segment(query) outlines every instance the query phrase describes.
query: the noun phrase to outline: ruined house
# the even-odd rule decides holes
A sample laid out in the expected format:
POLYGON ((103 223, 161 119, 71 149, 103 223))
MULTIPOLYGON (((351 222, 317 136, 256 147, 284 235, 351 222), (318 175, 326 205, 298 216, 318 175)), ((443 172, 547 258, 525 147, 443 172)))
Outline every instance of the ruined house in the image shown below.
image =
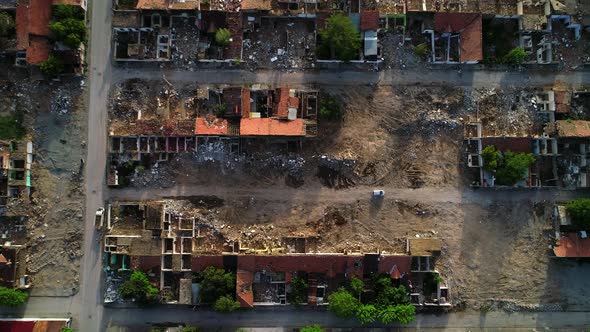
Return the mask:
POLYGON ((483 60, 482 37, 482 15, 477 13, 436 13, 434 16, 434 29, 424 31, 425 34, 430 35, 430 46, 431 50, 430 61, 434 63, 476 63, 483 60))

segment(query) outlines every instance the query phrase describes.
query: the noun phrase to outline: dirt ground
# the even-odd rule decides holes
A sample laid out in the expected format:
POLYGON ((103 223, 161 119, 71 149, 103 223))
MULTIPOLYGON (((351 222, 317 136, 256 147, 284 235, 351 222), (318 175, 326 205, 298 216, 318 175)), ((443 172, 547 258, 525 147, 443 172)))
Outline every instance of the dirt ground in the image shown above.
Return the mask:
POLYGON ((78 274, 81 252, 83 221, 83 176, 80 172, 80 163, 85 153, 86 117, 80 79, 72 79, 67 81, 47 83, 19 81, 6 81, 1 84, 10 84, 18 92, 10 97, 10 102, 24 107, 27 133, 26 139, 34 141, 34 161, 32 169, 32 194, 30 199, 24 197, 9 199, 7 215, 28 216, 27 229, 27 272, 31 278, 33 296, 68 296, 77 292, 79 279, 78 274))

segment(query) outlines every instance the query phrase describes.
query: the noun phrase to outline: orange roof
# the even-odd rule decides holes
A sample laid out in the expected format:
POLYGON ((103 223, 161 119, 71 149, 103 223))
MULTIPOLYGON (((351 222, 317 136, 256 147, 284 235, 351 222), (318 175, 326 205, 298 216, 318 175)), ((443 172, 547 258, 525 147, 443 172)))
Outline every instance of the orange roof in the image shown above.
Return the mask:
POLYGON ((168 9, 168 0, 139 0, 136 5, 136 9, 147 9, 160 10, 164 10, 168 9))
POLYGON ((483 60, 482 24, 482 15, 477 13, 436 13, 434 21, 435 27, 435 31, 441 33, 459 33, 461 37, 460 54, 460 62, 471 61, 479 61, 483 60))
POLYGON ((250 94, 250 89, 244 88, 243 88, 241 92, 241 99, 242 117, 249 117, 251 111, 250 94))
POLYGON ((254 297, 252 287, 253 279, 253 272, 251 271, 238 270, 236 277, 236 294, 237 298, 240 303, 241 307, 252 308, 254 301, 254 297))
POLYGON ((53 0, 52 3, 54 5, 66 5, 81 6, 82 4, 82 0, 53 0))
POLYGON ((576 233, 569 233, 566 235, 561 237, 557 246, 554 247, 554 254, 558 257, 590 257, 590 237, 583 239, 576 233))
POLYGON ((286 119, 288 116, 288 112, 289 108, 298 108, 299 104, 299 99, 296 97, 289 97, 289 88, 276 88, 276 94, 278 95, 277 100, 274 104, 274 115, 277 117, 286 119))
POLYGON ((3 254, 0 253, 0 264, 4 264, 8 263, 8 261, 3 254))
POLYGON ((559 120, 555 122, 556 127, 559 137, 590 137, 590 122, 581 120, 559 120))
POLYGON ((227 120, 216 118, 208 119, 200 117, 196 119, 195 128, 195 135, 226 135, 228 128, 228 124, 227 120))
POLYGON ((302 119, 298 119, 291 121, 287 121, 268 118, 242 118, 240 124, 240 135, 249 136, 247 135, 256 136, 305 136, 304 124, 302 119))
POLYGON ((29 5, 18 3, 16 10, 16 21, 17 49, 22 49, 27 50, 27 60, 29 63, 36 64, 46 60, 48 58, 51 48, 47 39, 50 33, 49 24, 51 17, 51 10, 52 0, 30 0, 29 5))
POLYGON ((271 0, 242 0, 241 5, 241 10, 271 10, 271 0))
POLYGON ((361 31, 370 30, 374 30, 374 31, 378 30, 379 18, 379 12, 377 11, 361 11, 360 16, 360 27, 361 31))

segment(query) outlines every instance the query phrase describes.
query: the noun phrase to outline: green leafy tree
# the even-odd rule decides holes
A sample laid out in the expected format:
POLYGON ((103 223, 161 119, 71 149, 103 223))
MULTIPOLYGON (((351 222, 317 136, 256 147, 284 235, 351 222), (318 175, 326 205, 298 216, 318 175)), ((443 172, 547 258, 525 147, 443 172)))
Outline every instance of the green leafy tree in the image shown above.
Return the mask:
POLYGON ((375 291, 377 295, 375 301, 376 304, 380 306, 386 306, 391 305, 404 304, 409 303, 408 295, 407 297, 406 293, 406 289, 404 286, 394 287, 390 277, 382 275, 376 278, 375 285, 375 291))
POLYGON ((398 306, 389 305, 384 307, 383 307, 379 310, 378 317, 380 321, 384 324, 389 324, 397 321, 398 317, 398 312, 396 308, 398 306))
POLYGON ((422 58, 426 58, 427 54, 428 56, 429 49, 429 45, 426 43, 422 43, 414 47, 413 51, 415 55, 422 58))
POLYGON ((123 299, 135 299, 139 304, 143 304, 151 302, 155 300, 159 294, 159 290, 151 285, 145 273, 138 271, 133 271, 133 272, 129 280, 122 284, 119 289, 119 293, 123 299))
POLYGON ((67 46, 76 50, 80 45, 86 41, 86 28, 84 22, 81 20, 73 18, 67 18, 65 19, 51 23, 49 26, 50 30, 53 32, 55 39, 62 42, 67 46))
POLYGON ((64 327, 60 329, 60 332, 73 332, 73 329, 69 327, 64 327))
POLYGON ((529 168, 535 161, 535 157, 530 153, 515 153, 508 151, 504 153, 501 165, 497 168, 496 176, 498 183, 505 185, 513 185, 524 178, 529 168))
POLYGON ((328 95, 324 95, 321 99, 319 109, 319 116, 321 119, 332 120, 337 120, 341 118, 342 114, 340 106, 336 100, 332 97, 328 95))
POLYGON ((524 49, 519 47, 511 49, 507 54, 502 57, 502 62, 506 64, 522 64, 524 61, 526 57, 526 53, 524 49))
POLYGON ((234 274, 230 272, 226 272, 225 270, 216 268, 212 266, 208 266, 201 274, 202 279, 201 286, 201 302, 209 304, 213 303, 222 296, 230 295, 234 293, 236 280, 234 274))
POLYGON ((349 61, 355 58, 358 53, 361 43, 360 35, 350 18, 342 14, 334 14, 326 20, 327 27, 323 29, 320 29, 319 34, 321 38, 320 48, 327 50, 329 50, 330 58, 345 61, 349 61))
POLYGON ((359 301, 360 301, 362 292, 363 292, 364 286, 364 282, 360 279, 356 277, 353 276, 351 279, 350 283, 350 287, 355 295, 357 296, 359 301))
POLYGON ((304 303, 307 303, 308 297, 308 284, 304 278, 297 277, 292 279, 290 286, 291 287, 291 291, 288 296, 289 303, 297 305, 304 303))
POLYGON ((66 19, 68 18, 72 18, 80 20, 84 19, 84 14, 83 10, 78 6, 61 4, 52 6, 52 15, 55 19, 60 20, 66 19))
POLYGON ((40 69, 44 76, 48 78, 52 78, 56 77, 61 73, 63 72, 64 68, 63 62, 59 58, 54 55, 50 55, 48 59, 47 60, 40 63, 40 69))
POLYGON ((567 203, 566 208, 567 212, 570 216, 574 225, 580 228, 586 228, 590 227, 590 198, 581 198, 579 199, 573 200, 567 203))
POLYGON ((13 17, 8 13, 4 11, 0 11, 0 36, 6 36, 9 32, 10 31, 15 28, 15 23, 13 17))
POLYGON ((307 326, 300 329, 299 332, 325 332, 325 330, 317 324, 315 324, 313 325, 307 326))
POLYGON ((228 46, 230 44, 231 34, 228 28, 221 28, 216 31, 215 36, 215 41, 217 45, 224 47, 228 46))
POLYGON ((356 316, 360 323, 364 325, 369 324, 375 321, 378 315, 378 311, 376 307, 374 305, 368 304, 370 305, 359 305, 356 311, 356 316))
POLYGON ((240 308, 240 302, 233 300, 232 296, 226 295, 218 298, 215 302, 213 307, 215 311, 219 312, 226 313, 232 312, 240 308))
POLYGON ((25 303, 28 297, 28 293, 18 290, 16 290, 4 287, 0 287, 0 306, 12 307, 16 307, 21 305, 25 303))
POLYGON ((339 317, 344 318, 348 318, 354 316, 359 305, 359 300, 343 288, 340 288, 339 290, 333 293, 328 296, 328 302, 329 300, 328 309, 332 312, 339 317))
POLYGON ((416 309, 414 305, 408 304, 404 305, 398 305, 394 307, 397 312, 397 321, 401 323, 402 324, 408 324, 413 321, 415 320, 416 309))
POLYGON ((481 154, 483 161, 483 169, 489 172, 492 172, 496 170, 498 166, 498 162, 501 157, 500 153, 497 151, 494 145, 487 145, 483 150, 481 154))

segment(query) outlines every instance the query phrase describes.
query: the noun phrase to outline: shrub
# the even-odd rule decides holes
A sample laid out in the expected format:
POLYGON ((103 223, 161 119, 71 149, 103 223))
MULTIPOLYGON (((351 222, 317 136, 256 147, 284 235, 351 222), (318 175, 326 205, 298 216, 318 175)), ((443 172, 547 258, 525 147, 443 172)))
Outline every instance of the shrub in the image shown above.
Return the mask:
POLYGON ((373 305, 368 304, 370 305, 361 305, 357 308, 356 312, 356 316, 360 323, 364 325, 369 324, 375 321, 377 317, 378 312, 377 308, 373 305))
POLYGON ((13 18, 9 13, 2 11, 0 11, 0 36, 4 36, 8 34, 11 30, 15 28, 15 23, 13 18))
POLYGON ((4 139, 8 140, 15 139, 20 139, 25 135, 26 131, 23 125, 24 117, 24 113, 20 112, 15 115, 4 116, 0 116, 0 139, 4 139))
POLYGON ((55 19, 60 20, 70 18, 72 18, 80 20, 84 19, 84 13, 81 7, 77 6, 61 4, 52 6, 52 15, 55 19))
POLYGON ((339 317, 344 318, 348 318, 354 316, 359 305, 359 300, 343 288, 340 288, 339 290, 333 293, 328 296, 328 309, 332 312, 339 317))
POLYGON ((215 36, 215 41, 217 45, 224 47, 228 46, 230 43, 231 35, 230 31, 226 28, 221 28, 216 31, 215 36))
POLYGON ((319 109, 319 116, 321 119, 332 120, 337 120, 341 118, 342 114, 340 106, 336 100, 332 96, 326 95, 321 98, 319 109))
POLYGON ((201 302, 210 304, 216 302, 216 300, 223 296, 233 294, 235 289, 235 276, 230 272, 226 272, 222 269, 218 269, 212 266, 208 266, 201 274, 202 281, 201 284, 201 302))
POLYGON ((292 279, 290 286, 292 291, 288 294, 289 296, 289 303, 293 304, 298 305, 302 303, 307 303, 308 293, 308 285, 305 279, 298 277, 292 279))
POLYGON ((496 150, 495 146, 491 145, 487 145, 483 150, 481 154, 483 161, 483 169, 489 172, 492 172, 496 170, 498 166, 498 161, 501 157, 500 153, 496 150))
POLYGON ((506 185, 513 185, 524 178, 528 169, 535 161, 535 157, 530 153, 515 153, 508 151, 504 153, 504 157, 500 166, 497 170, 496 175, 498 183, 506 185))
POLYGON ((67 18, 65 19, 51 23, 49 26, 50 30, 53 32, 55 39, 62 42, 67 46, 73 49, 77 49, 80 45, 82 43, 86 42, 86 28, 84 22, 81 20, 73 18, 67 18))
POLYGON ((409 303, 404 305, 394 305, 384 307, 379 310, 378 316, 380 321, 384 324, 389 324, 394 322, 398 322, 402 324, 407 324, 411 322, 415 319, 415 307, 409 303))
POLYGON ((300 329, 299 332, 324 332, 326 331, 317 324, 315 324, 313 325, 307 326, 300 329))
POLYGON ((519 47, 511 49, 507 54, 502 57, 502 63, 509 64, 519 64, 523 63, 526 57, 526 53, 524 49, 519 47))
POLYGON ((566 208, 567 212, 570 216, 574 225, 580 228, 590 228, 590 198, 581 198, 579 199, 573 200, 567 203, 566 208))
POLYGON ((69 327, 64 327, 60 329, 60 332, 73 332, 73 329, 69 327))
POLYGON ((413 48, 413 51, 415 55, 422 58, 426 58, 428 54, 429 50, 428 44, 426 43, 421 43, 413 48))
POLYGON ((16 307, 21 305, 25 303, 28 297, 28 293, 18 290, 16 290, 4 287, 0 287, 0 306, 12 307, 16 307))
POLYGON ((138 271, 133 271, 133 272, 129 280, 122 284, 119 289, 119 293, 122 298, 129 299, 135 299, 139 304, 143 304, 151 302, 155 300, 159 294, 159 290, 151 285, 145 273, 138 271))
POLYGON ((377 295, 375 301, 376 304, 380 306, 394 305, 401 304, 405 304, 409 302, 408 296, 406 294, 406 289, 404 286, 394 287, 391 282, 391 278, 387 276, 381 276, 376 279, 375 284, 375 291, 377 295))
POLYGON ((363 290, 364 288, 364 282, 360 279, 356 277, 353 276, 351 279, 350 283, 350 287, 355 295, 358 297, 359 301, 363 290))
POLYGON ((240 303, 229 296, 225 295, 227 296, 222 296, 218 298, 215 302, 213 307, 215 311, 219 312, 226 313, 232 312, 240 308, 240 303))
POLYGON ((349 17, 342 14, 334 14, 326 20, 327 27, 319 30, 320 40, 320 48, 327 50, 329 50, 330 58, 333 59, 338 59, 342 61, 350 61, 356 57, 361 44, 360 34, 359 33, 349 17))
POLYGON ((53 78, 58 76, 64 70, 64 66, 62 61, 54 55, 50 55, 48 59, 40 64, 40 69, 44 76, 48 78, 53 78))

